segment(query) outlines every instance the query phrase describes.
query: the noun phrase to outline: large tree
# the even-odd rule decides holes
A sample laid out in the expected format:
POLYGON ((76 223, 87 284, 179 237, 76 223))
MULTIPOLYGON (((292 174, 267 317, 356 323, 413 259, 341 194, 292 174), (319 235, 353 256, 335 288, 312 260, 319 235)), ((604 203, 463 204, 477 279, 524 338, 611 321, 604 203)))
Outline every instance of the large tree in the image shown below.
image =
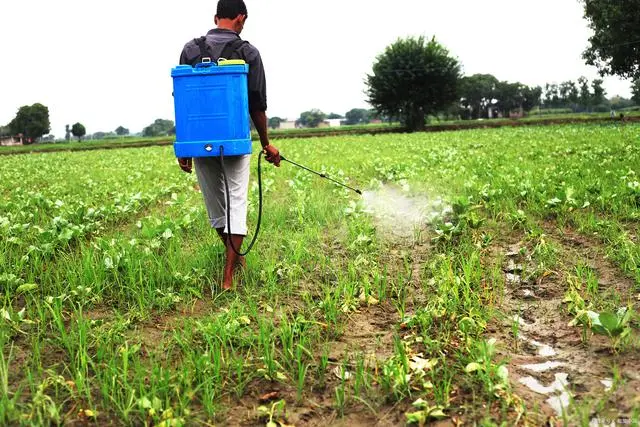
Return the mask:
POLYGON ((505 118, 513 111, 527 112, 540 104, 542 92, 542 87, 530 87, 519 82, 512 83, 508 82, 499 82, 496 88, 497 107, 505 118))
POLYGON ((116 128, 115 133, 119 136, 125 136, 129 135, 130 132, 129 129, 122 127, 124 126, 118 126, 120 127, 116 128))
POLYGON ((489 74, 475 74, 475 75, 463 77, 460 81, 459 88, 459 92, 462 106, 470 111, 470 118, 475 119, 486 117, 488 116, 487 109, 492 104, 496 94, 496 88, 499 82, 497 78, 489 74))
POLYGON ((31 143, 36 141, 37 139, 50 132, 49 108, 41 104, 37 103, 30 106, 24 106, 20 108, 16 116, 9 125, 12 134, 15 135, 22 134, 26 143, 31 143))
POLYGON ((426 116, 445 110, 457 100, 457 88, 460 75, 460 66, 458 60, 451 56, 450 52, 434 38, 428 41, 423 37, 411 38, 401 39, 385 49, 384 53, 378 56, 373 66, 373 73, 367 77, 369 103, 382 115, 398 118, 407 129, 420 130, 424 128, 426 116))
POLYGON ((579 96, 580 105, 587 111, 592 103, 592 98, 589 86, 589 81, 583 76, 578 79, 580 95, 579 96))
POLYGON ((303 112, 298 120, 298 121, 302 126, 312 128, 318 127, 319 124, 325 120, 326 116, 323 112, 318 109, 311 109, 313 110, 303 112))
POLYGON ((279 117, 270 117, 268 121, 268 126, 272 129, 278 129, 283 121, 285 121, 285 120, 279 117))
POLYGON ((345 115, 347 125, 353 125, 364 124, 369 123, 370 119, 370 111, 366 109, 355 108, 348 111, 345 115))
POLYGON ((606 98, 606 92, 602 85, 603 85, 603 79, 596 79, 592 81, 592 86, 593 92, 592 101, 593 105, 598 106, 603 104, 607 101, 606 98))
POLYGON ((78 138, 78 141, 81 141, 82 139, 86 134, 86 130, 85 126, 78 122, 74 124, 71 128, 71 133, 72 133, 74 137, 78 138))
POLYGON ((585 7, 585 17, 594 33, 589 39, 590 45, 583 55, 587 64, 597 66, 602 74, 615 75, 627 78, 640 78, 640 0, 583 0, 585 7))
POLYGON ((143 136, 147 137, 166 136, 172 134, 175 130, 174 122, 170 120, 158 119, 150 125, 143 129, 143 136))

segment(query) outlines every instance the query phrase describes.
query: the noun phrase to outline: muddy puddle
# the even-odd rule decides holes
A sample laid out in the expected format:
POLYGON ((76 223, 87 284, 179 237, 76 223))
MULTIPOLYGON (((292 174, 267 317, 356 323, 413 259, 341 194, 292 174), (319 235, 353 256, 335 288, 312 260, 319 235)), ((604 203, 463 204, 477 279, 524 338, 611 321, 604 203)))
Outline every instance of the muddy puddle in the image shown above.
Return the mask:
POLYGON ((409 238, 414 236, 416 231, 450 213, 452 209, 438 196, 431 196, 427 194, 413 195, 399 187, 390 185, 383 185, 379 189, 363 192, 362 202, 364 207, 364 211, 373 216, 377 225, 386 234, 398 238, 409 238))
POLYGON ((538 267, 531 255, 530 249, 522 242, 504 244, 496 255, 503 259, 502 269, 504 274, 505 290, 502 311, 509 316, 491 331, 491 336, 500 340, 503 349, 502 353, 508 361, 511 382, 514 392, 524 400, 529 409, 540 408, 541 423, 551 418, 562 421, 564 414, 570 414, 572 405, 585 405, 589 402, 604 401, 603 410, 594 408, 589 417, 593 425, 608 425, 601 420, 618 419, 630 419, 634 406, 638 404, 640 385, 640 356, 631 350, 624 354, 617 355, 612 352, 610 342, 602 336, 592 336, 586 345, 581 341, 581 329, 569 326, 570 318, 563 303, 567 280, 566 273, 572 271, 576 262, 590 261, 599 276, 607 279, 602 282, 607 283, 622 295, 634 286, 631 282, 599 253, 589 249, 588 245, 569 248, 559 239, 565 250, 562 265, 555 268, 553 272, 533 278, 531 274, 538 267), (621 381, 613 381, 615 364, 621 381), (517 324, 515 337, 513 331, 517 324))

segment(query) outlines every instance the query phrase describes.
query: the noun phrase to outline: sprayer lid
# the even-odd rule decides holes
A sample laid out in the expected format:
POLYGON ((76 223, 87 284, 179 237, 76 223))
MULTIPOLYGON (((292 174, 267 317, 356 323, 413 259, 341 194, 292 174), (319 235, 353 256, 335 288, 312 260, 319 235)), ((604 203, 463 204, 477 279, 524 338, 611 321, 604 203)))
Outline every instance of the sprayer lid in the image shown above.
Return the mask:
POLYGON ((230 60, 224 59, 222 59, 218 61, 218 65, 220 66, 239 65, 244 65, 247 63, 243 60, 239 59, 230 60))

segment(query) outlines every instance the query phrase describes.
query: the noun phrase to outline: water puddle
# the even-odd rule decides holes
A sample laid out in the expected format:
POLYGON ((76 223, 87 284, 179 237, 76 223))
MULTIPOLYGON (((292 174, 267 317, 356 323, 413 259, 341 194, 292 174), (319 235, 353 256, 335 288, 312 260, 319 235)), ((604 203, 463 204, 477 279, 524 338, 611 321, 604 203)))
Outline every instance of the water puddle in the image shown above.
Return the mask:
POLYGON ((425 196, 412 196, 397 187, 386 185, 375 191, 367 191, 363 192, 364 211, 373 215, 381 226, 394 235, 401 237, 410 237, 414 235, 415 230, 438 219, 451 212, 451 208, 447 206, 440 197, 430 199, 425 196))
POLYGON ((524 377, 519 379, 519 382, 527 387, 531 390, 539 394, 548 395, 555 392, 563 392, 569 384, 568 379, 568 374, 564 373, 555 373, 555 381, 548 386, 544 386, 539 380, 535 378, 530 376, 524 377))
POLYGON ((552 395, 546 399, 546 403, 551 407, 558 416, 562 416, 569 406, 571 402, 571 394, 567 391, 569 385, 568 374, 564 373, 555 373, 555 380, 548 386, 543 385, 539 380, 531 376, 520 378, 519 382, 527 387, 536 393, 547 396, 552 395))
POLYGON ((555 411, 558 416, 562 416, 568 408, 571 402, 571 395, 565 391, 558 395, 550 397, 545 402, 555 411))
POLYGON ((527 338, 521 335, 520 334, 520 339, 525 342, 529 344, 537 349, 537 355, 541 357, 552 357, 557 355, 557 352, 551 346, 537 341, 532 339, 527 338))
POLYGON ((565 365, 565 363, 556 361, 544 362, 546 363, 522 365, 521 367, 526 370, 538 373, 547 372, 545 371, 553 370, 557 368, 565 365))

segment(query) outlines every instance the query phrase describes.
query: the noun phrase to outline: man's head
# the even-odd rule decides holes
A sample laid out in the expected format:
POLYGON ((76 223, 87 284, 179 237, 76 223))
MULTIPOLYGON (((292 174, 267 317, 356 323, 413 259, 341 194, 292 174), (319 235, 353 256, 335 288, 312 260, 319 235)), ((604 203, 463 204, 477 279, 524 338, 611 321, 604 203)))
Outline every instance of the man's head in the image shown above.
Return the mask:
POLYGON ((247 8, 243 0, 219 0, 217 7, 217 12, 215 18, 215 24, 220 28, 232 30, 239 34, 242 32, 245 22, 248 17, 247 8))

